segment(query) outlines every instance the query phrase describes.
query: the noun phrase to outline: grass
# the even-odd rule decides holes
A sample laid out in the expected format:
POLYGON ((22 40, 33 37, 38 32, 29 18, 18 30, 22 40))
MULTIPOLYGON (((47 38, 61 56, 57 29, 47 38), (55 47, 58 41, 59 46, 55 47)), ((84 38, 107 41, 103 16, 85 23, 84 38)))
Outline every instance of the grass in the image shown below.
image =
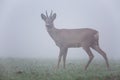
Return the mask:
POLYGON ((90 65, 87 71, 84 71, 84 67, 87 61, 83 60, 67 60, 66 69, 63 69, 61 64, 60 69, 56 69, 55 67, 57 60, 53 60, 49 59, 50 60, 38 59, 19 59, 11 58, 7 58, 5 59, 0 59, 0 80, 120 80, 120 65, 119 61, 117 61, 111 60, 110 63, 111 70, 107 70, 104 61, 93 61, 90 65))

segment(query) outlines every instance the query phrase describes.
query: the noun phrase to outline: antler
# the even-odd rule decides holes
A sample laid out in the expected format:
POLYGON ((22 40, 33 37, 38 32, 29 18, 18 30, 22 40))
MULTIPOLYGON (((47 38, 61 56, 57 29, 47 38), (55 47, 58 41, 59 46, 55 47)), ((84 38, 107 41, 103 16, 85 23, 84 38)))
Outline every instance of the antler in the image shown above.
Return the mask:
POLYGON ((53 11, 51 9, 50 17, 52 17, 52 15, 53 11))
POLYGON ((48 14, 46 10, 46 15, 48 18, 48 14))

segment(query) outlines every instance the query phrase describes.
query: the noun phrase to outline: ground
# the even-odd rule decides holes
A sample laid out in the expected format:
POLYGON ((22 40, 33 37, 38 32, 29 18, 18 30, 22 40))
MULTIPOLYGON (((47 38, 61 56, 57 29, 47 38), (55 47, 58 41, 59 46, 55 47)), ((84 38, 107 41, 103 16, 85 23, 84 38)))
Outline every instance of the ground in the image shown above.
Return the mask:
POLYGON ((104 60, 99 60, 95 61, 95 59, 89 66, 87 71, 84 70, 84 67, 87 62, 87 60, 67 60, 66 67, 66 69, 63 69, 61 63, 60 69, 56 69, 56 67, 57 59, 30 59, 8 58, 1 58, 0 61, 0 80, 120 80, 120 64, 119 62, 120 60, 110 60, 110 64, 111 70, 107 70, 104 60))

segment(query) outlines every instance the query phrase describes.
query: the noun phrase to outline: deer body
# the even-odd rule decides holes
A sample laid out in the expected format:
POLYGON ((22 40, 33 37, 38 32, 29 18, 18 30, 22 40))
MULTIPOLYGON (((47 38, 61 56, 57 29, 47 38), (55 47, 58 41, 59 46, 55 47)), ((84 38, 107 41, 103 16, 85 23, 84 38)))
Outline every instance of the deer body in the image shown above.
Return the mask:
POLYGON ((100 49, 98 42, 99 38, 98 31, 97 31, 93 29, 88 28, 74 29, 59 29, 55 28, 54 24, 53 23, 54 19, 56 18, 56 14, 55 13, 53 14, 51 13, 49 17, 46 11, 46 16, 43 14, 41 14, 42 19, 45 21, 46 25, 47 31, 52 38, 56 44, 60 49, 58 63, 57 67, 58 66, 59 69, 59 65, 62 57, 63 57, 63 64, 65 69, 65 66, 66 59, 68 48, 77 47, 81 47, 85 50, 89 57, 89 60, 86 66, 85 65, 85 70, 86 70, 93 58, 94 57, 90 49, 91 48, 92 48, 102 55, 106 62, 107 66, 108 69, 109 67, 109 65, 107 57, 105 52, 100 49))
POLYGON ((49 34, 55 42, 58 47, 63 47, 63 46, 68 48, 73 47, 83 47, 81 46, 85 44, 83 43, 88 43, 90 45, 97 40, 95 36, 98 32, 95 30, 87 28, 79 29, 55 29, 57 28, 49 30, 48 31, 49 34))

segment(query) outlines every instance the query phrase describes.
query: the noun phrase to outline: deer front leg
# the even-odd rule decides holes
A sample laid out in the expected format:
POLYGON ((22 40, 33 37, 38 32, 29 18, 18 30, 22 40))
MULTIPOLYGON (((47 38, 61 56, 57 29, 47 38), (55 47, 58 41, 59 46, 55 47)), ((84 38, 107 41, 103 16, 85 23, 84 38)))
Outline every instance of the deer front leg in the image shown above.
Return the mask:
POLYGON ((85 50, 89 57, 89 60, 86 66, 85 65, 85 69, 86 71, 88 67, 92 60, 93 60, 94 56, 91 51, 89 47, 83 47, 84 51, 85 50))
POLYGON ((63 67, 65 70, 66 64, 66 58, 68 49, 66 48, 64 49, 63 58, 63 67))
POLYGON ((61 47, 60 49, 58 62, 57 68, 59 68, 59 66, 61 61, 62 55, 63 57, 63 61, 64 67, 65 69, 65 64, 67 52, 67 48, 61 47))
POLYGON ((59 68, 59 63, 60 65, 61 59, 63 54, 60 52, 62 51, 59 52, 58 61, 57 68, 59 68))

